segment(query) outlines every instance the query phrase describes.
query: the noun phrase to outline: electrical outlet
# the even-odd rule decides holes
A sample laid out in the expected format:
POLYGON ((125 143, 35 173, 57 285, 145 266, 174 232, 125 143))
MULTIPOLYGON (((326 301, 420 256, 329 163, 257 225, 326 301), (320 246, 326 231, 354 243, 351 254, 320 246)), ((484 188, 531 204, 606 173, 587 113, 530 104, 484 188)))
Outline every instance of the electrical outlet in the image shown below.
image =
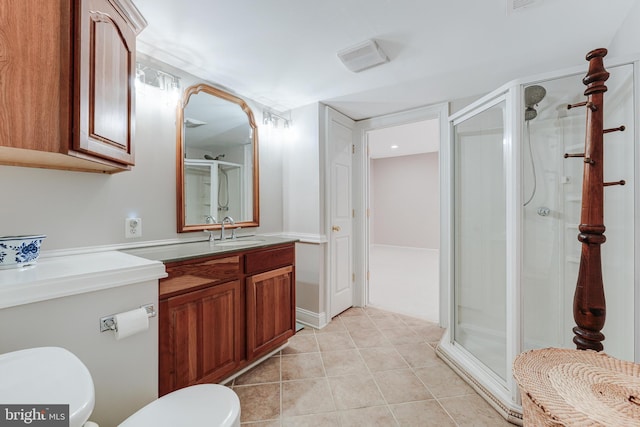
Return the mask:
POLYGON ((142 222, 140 218, 125 218, 125 238, 137 238, 142 236, 142 222))

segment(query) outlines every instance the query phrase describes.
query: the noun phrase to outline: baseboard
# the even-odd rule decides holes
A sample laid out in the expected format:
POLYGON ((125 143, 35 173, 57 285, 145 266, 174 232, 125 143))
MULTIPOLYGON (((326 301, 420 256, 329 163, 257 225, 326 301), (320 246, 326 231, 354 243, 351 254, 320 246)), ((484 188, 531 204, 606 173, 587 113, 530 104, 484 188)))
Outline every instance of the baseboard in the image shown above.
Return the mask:
POLYGON ((297 307, 296 310, 296 320, 300 323, 318 329, 320 329, 326 326, 326 313, 317 313, 304 309, 297 307))

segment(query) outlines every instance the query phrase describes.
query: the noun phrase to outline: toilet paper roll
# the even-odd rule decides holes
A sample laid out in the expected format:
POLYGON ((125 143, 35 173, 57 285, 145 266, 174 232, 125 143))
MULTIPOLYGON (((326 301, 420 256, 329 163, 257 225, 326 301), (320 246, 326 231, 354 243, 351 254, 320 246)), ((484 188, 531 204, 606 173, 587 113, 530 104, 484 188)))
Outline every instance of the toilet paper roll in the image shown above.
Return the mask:
POLYGON ((116 325, 115 338, 118 340, 125 338, 148 329, 149 325, 149 320, 147 312, 145 308, 141 308, 117 314, 114 317, 116 325))

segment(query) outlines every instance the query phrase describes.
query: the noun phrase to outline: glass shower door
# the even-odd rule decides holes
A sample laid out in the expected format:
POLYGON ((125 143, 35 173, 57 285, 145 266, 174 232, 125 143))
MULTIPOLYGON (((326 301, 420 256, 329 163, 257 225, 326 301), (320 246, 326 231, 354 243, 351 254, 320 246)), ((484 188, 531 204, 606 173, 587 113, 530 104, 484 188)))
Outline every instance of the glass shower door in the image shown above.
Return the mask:
POLYGON ((453 340, 490 369, 503 380, 507 380, 506 295, 506 225, 505 120, 506 102, 503 96, 462 117, 453 124, 454 142, 454 219, 453 223, 454 239, 454 311, 453 340))

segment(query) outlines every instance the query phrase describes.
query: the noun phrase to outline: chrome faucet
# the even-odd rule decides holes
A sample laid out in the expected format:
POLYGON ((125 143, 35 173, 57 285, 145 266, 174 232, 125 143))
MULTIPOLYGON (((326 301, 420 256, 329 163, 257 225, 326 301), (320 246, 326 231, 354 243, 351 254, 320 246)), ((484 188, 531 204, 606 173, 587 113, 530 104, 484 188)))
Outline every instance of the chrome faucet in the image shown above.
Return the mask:
MULTIPOLYGON (((215 224, 217 223, 217 219, 214 217, 210 215, 206 215, 205 220, 206 224, 215 224)), ((213 243, 215 240, 214 236, 213 235, 213 231, 211 230, 204 230, 204 231, 209 233, 209 237, 208 241, 213 243)))
POLYGON ((232 225, 235 225, 235 221, 231 217, 227 216, 221 221, 221 233, 220 237, 221 241, 226 239, 225 232, 225 223, 228 223, 232 225))

